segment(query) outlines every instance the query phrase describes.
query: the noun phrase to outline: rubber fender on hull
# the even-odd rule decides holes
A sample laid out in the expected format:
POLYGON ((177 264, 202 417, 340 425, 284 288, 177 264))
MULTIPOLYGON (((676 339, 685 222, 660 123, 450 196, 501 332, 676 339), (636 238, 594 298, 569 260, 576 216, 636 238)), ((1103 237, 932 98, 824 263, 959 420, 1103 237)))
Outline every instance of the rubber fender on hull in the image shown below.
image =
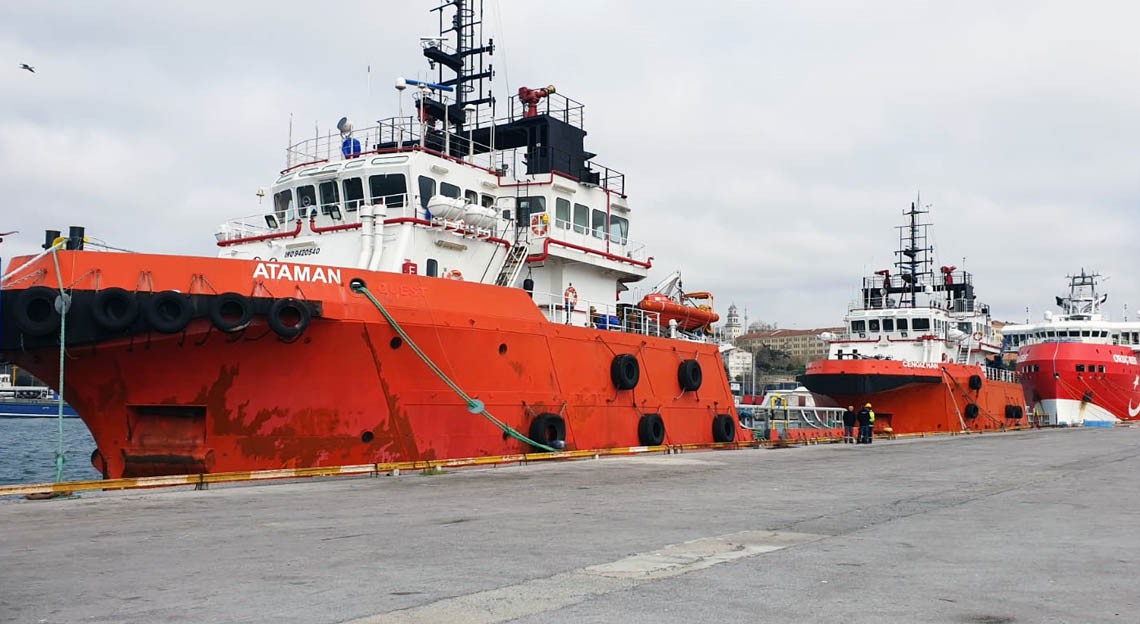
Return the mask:
POLYGON ((720 414, 715 416, 712 422, 713 436, 715 442, 731 442, 735 440, 736 428, 736 424, 732 416, 728 414, 720 414))
POLYGON ((290 297, 275 300, 267 315, 267 321, 271 329, 282 338, 295 338, 304 332, 311 320, 311 312, 307 306, 297 299, 290 297))
POLYGON ((1086 390, 1082 396, 1081 401, 1083 403, 1088 403, 1092 402, 1094 394, 1092 390, 1086 390))
POLYGON ((965 408, 964 413, 964 417, 972 419, 977 417, 979 413, 979 406, 975 403, 969 403, 965 408))
POLYGON ((1005 405, 1005 417, 1008 419, 1014 419, 1014 420, 1022 418, 1024 413, 1024 408, 1019 405, 1005 405))
POLYGON ((216 328, 223 332, 232 333, 240 331, 248 327, 253 317, 253 306, 251 301, 246 297, 237 293, 229 292, 219 295, 210 302, 209 314, 211 321, 216 328))
POLYGON ((152 328, 159 332, 169 334, 177 333, 185 329, 193 315, 193 309, 189 297, 176 291, 168 290, 154 294, 146 303, 144 307, 144 316, 152 328))
POLYGON ((981 375, 975 374, 969 377, 968 381, 968 385, 971 390, 981 390, 983 381, 981 375))
POLYGON ((614 359, 611 365, 611 378, 615 386, 619 390, 627 390, 635 388, 639 381, 640 375, 639 364, 635 355, 629 354, 619 354, 614 359))
POLYGON ((678 379, 680 387, 684 391, 696 391, 701 387, 703 379, 703 374, 699 361, 690 359, 681 362, 678 369, 678 379))
POLYGON ((644 414, 639 421, 638 428, 638 435, 639 443, 644 446, 658 446, 663 443, 665 436, 665 425, 661 416, 655 413, 644 414))
POLYGON ((58 330, 61 316, 55 309, 55 301, 59 293, 51 288, 40 286, 35 286, 21 293, 17 299, 15 308, 13 312, 15 321, 18 327, 28 334, 35 336, 42 336, 58 330))
POLYGON ((535 417, 531 424, 529 431, 529 438, 539 444, 557 449, 564 448, 565 444, 566 430, 565 421, 561 416, 551 413, 542 413, 535 417))
POLYGON ((97 325, 110 332, 119 332, 128 328, 137 320, 139 313, 139 302, 135 294, 122 288, 116 287, 111 287, 98 291, 94 296, 91 312, 93 318, 97 325))

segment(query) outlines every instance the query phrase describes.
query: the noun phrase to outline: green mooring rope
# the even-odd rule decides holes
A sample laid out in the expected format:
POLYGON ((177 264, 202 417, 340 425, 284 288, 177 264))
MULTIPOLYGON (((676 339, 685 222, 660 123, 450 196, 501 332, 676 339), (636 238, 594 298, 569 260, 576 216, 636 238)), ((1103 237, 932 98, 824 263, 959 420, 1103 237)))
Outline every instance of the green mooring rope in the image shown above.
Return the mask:
POLYGON ((363 283, 354 280, 351 284, 352 290, 366 296, 380 312, 401 338, 426 365, 448 386, 460 397, 464 400, 470 413, 481 415, 507 434, 516 439, 540 449, 550 452, 557 452, 557 449, 539 443, 529 438, 495 417, 485 409, 484 403, 480 400, 469 396, 438 367, 418 346, 363 283))

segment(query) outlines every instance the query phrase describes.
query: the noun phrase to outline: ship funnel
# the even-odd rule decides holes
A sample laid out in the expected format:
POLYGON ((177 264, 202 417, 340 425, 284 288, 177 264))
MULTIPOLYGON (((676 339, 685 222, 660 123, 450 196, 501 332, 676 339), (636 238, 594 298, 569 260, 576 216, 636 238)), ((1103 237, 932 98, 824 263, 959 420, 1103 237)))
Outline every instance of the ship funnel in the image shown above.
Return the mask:
POLYGON ((51 248, 55 241, 60 237, 61 233, 59 230, 45 230, 45 238, 43 246, 44 250, 51 248))

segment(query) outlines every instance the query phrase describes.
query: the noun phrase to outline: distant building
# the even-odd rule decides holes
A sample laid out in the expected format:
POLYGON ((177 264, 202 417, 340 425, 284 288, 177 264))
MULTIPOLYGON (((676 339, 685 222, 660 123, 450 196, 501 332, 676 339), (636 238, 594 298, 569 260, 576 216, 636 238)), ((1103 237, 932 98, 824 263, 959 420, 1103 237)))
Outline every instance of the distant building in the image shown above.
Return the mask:
POLYGON ((766 347, 786 353, 801 364, 826 357, 828 350, 828 345, 819 337, 824 333, 841 334, 846 330, 842 327, 826 327, 805 330, 781 329, 744 334, 738 337, 735 342, 736 346, 754 353, 762 347, 766 347))
POLYGON ((733 303, 729 308, 726 316, 726 320, 722 331, 724 339, 728 342, 734 342, 743 332, 743 328, 738 309, 733 303))
POLYGON ((745 376, 749 371, 752 365, 753 359, 753 354, 740 348, 734 348, 725 352, 723 355, 730 379, 734 379, 745 376))

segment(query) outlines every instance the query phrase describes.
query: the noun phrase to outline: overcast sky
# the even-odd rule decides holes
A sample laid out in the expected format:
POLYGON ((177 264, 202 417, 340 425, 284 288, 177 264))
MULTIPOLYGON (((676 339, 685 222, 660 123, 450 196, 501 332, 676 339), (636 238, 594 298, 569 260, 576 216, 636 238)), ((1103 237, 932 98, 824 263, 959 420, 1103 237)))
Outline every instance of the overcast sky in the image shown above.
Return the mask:
MULTIPOLYGON (((713 290, 722 313, 733 301, 751 317, 798 329, 839 323, 863 273, 890 266, 903 212, 918 193, 931 206, 937 263, 965 266, 998 320, 1022 321, 1029 306, 1035 319, 1066 289, 1065 275, 1086 267, 1106 274, 1109 313, 1140 309, 1136 232, 1140 217, 1140 5, 1122 2, 728 2, 487 0, 484 30, 496 40, 497 95, 549 84, 586 105, 587 146, 599 162, 625 173, 633 214, 630 237, 646 244, 656 261, 647 286, 679 267, 688 290, 713 290)), ((56 1, 0 4, 0 178, 4 190, 0 230, 21 230, 0 246, 4 258, 37 251, 44 229, 86 224, 89 235, 112 245, 146 252, 216 255, 212 234, 221 221, 258 212, 256 190, 270 185, 283 165, 290 113, 296 128, 329 127, 345 114, 362 126, 396 113, 395 76, 428 77, 417 37, 435 34, 434 1, 190 2, 56 1)))

